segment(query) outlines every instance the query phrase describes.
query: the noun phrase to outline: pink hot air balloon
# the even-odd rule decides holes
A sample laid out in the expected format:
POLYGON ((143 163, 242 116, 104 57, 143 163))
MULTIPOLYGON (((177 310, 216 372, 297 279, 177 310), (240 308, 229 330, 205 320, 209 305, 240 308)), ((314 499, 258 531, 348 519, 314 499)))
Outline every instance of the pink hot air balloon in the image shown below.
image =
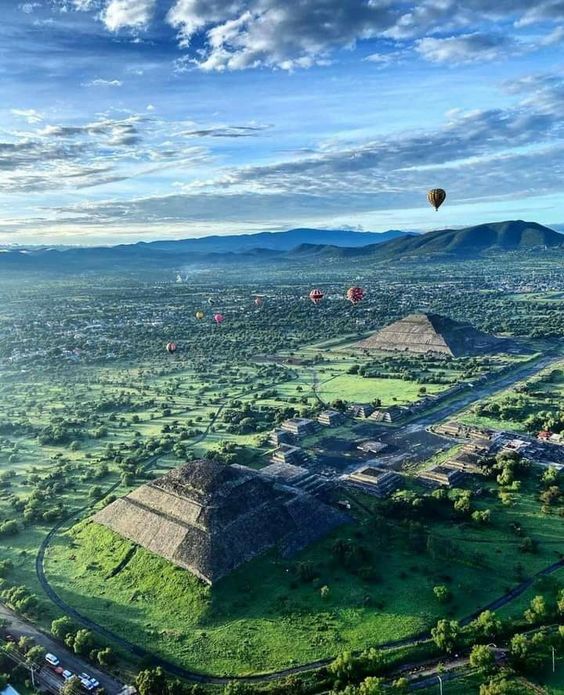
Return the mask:
POLYGON ((216 313, 213 318, 217 325, 219 325, 224 321, 224 317, 222 314, 218 313, 216 313))

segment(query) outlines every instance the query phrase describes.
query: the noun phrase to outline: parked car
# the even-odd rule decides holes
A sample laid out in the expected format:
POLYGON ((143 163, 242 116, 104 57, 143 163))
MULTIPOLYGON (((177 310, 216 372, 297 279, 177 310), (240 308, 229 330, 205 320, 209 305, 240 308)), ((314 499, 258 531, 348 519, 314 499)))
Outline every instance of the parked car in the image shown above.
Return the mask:
POLYGON ((45 656, 45 660, 51 665, 57 667, 60 663, 60 661, 58 657, 51 653, 47 653, 45 656))
POLYGON ((68 681, 74 677, 74 675, 70 670, 66 669, 64 669, 61 675, 65 682, 68 681))
POLYGON ((94 688, 94 687, 90 680, 80 677, 79 678, 82 686, 85 690, 89 692, 95 689, 94 688))
POLYGON ((82 672, 79 676, 82 685, 87 691, 91 691, 99 687, 100 683, 97 680, 86 673, 82 672))

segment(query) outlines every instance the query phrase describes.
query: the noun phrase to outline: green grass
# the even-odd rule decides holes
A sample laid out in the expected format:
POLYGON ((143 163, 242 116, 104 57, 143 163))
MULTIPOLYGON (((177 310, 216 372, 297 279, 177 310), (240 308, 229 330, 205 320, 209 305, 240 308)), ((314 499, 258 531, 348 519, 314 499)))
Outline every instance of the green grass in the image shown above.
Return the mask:
MULTIPOLYGON (((370 402, 379 397, 383 405, 409 403, 418 399, 421 384, 397 379, 366 378, 356 375, 344 374, 321 383, 318 389, 319 396, 327 403, 340 398, 352 402, 370 402)), ((426 386, 428 393, 436 393, 447 388, 443 385, 431 385, 426 386)))
MULTIPOLYGON (((447 539, 454 551, 449 557, 438 557, 408 548, 404 533, 392 524, 390 537, 380 544, 379 533, 374 533, 368 513, 362 515, 360 526, 346 526, 292 560, 281 560, 275 552, 252 561, 210 589, 184 571, 140 548, 121 574, 107 580, 107 575, 131 546, 129 542, 88 521, 56 539, 47 556, 46 573, 55 588, 68 603, 116 632, 186 667, 207 673, 232 675, 266 672, 322 658, 329 658, 347 649, 359 649, 412 635, 430 627, 441 616, 462 617, 504 593, 517 583, 515 565, 521 561, 531 573, 553 562, 561 545, 561 520, 555 516, 541 517, 532 486, 525 486, 514 507, 503 508, 494 500, 479 500, 477 508, 493 507, 493 526, 484 528, 468 524, 433 523, 432 532, 438 548, 447 539), (355 538, 369 548, 372 556, 368 564, 375 569, 376 576, 366 579, 338 565, 331 554, 332 542, 338 537, 355 538), (539 541, 538 554, 524 555, 518 551, 519 540, 509 532, 509 522, 517 520, 523 525, 526 533, 539 541), (307 561, 313 564, 319 579, 303 583, 295 577, 296 561, 307 561), (433 594, 433 585, 447 582, 454 599, 447 605, 438 604, 433 594), (319 589, 324 585, 330 586, 329 598, 322 600, 319 589)), ((363 504, 376 507, 381 503, 362 495, 363 504)))

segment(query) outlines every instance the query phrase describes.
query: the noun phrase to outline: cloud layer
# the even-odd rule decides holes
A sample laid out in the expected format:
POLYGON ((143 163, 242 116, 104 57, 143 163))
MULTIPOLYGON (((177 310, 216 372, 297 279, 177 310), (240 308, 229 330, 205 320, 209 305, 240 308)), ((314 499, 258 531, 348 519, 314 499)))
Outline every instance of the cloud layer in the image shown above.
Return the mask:
POLYGON ((564 219, 563 188, 564 37, 563 0, 466 0, 298 0, 45 0, 8 4, 0 28, 0 73, 3 98, 0 107, 0 231, 26 229, 42 235, 53 224, 59 230, 105 229, 110 234, 128 234, 144 225, 158 237, 171 225, 186 226, 185 232, 284 226, 305 223, 344 223, 416 227, 426 209, 425 190, 436 185, 448 188, 448 204, 441 209, 441 219, 457 225, 465 211, 507 210, 548 222, 564 219), (551 208, 537 216, 526 211, 540 209, 552 194, 551 208))
MULTIPOLYGON (((168 222, 250 222, 260 219, 267 223, 345 214, 349 211, 365 212, 416 206, 423 202, 426 189, 436 183, 448 187, 450 200, 459 204, 507 198, 516 199, 559 192, 564 178, 564 124, 561 119, 564 102, 564 79, 551 75, 527 77, 505 85, 507 91, 517 96, 517 102, 510 108, 451 113, 440 129, 404 132, 347 146, 321 145, 312 153, 269 164, 226 168, 210 179, 200 179, 180 186, 177 193, 120 201, 82 204, 60 208, 59 213, 66 222, 83 218, 91 223, 126 223, 149 224, 164 220, 168 222)), ((207 135, 211 129, 183 133, 207 135)))
POLYGON ((89 12, 111 33, 130 32, 136 37, 141 32, 150 32, 159 22, 176 31, 179 45, 186 50, 185 62, 206 71, 240 70, 261 67, 292 70, 330 62, 337 52, 371 40, 381 41, 383 46, 418 51, 422 57, 434 62, 466 62, 499 58, 505 51, 527 46, 529 50, 545 45, 543 41, 560 43, 563 39, 564 8, 561 0, 504 0, 494 3, 484 0, 425 0, 418 2, 399 0, 304 0, 295 3, 283 0, 62 0, 64 7, 89 12), (505 39, 508 34, 520 36, 522 40, 505 39))

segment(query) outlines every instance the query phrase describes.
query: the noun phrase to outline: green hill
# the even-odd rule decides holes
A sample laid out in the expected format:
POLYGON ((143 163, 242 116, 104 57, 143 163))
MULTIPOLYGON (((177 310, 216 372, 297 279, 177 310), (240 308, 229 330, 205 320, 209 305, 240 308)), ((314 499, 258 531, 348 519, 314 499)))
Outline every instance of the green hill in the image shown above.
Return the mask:
POLYGON ((380 257, 420 256, 442 254, 455 256, 470 257, 488 253, 511 251, 527 251, 549 247, 564 246, 564 236, 553 230, 537 223, 517 220, 497 223, 489 223, 461 229, 449 229, 431 232, 419 236, 393 240, 377 248, 371 245, 362 249, 380 257))
POLYGON ((477 257, 484 254, 491 254, 512 251, 532 251, 555 247, 564 247, 564 235, 537 223, 518 220, 495 223, 488 223, 467 228, 438 230, 415 236, 397 238, 382 244, 373 244, 360 248, 347 248, 309 244, 304 244, 290 252, 290 255, 306 256, 363 257, 371 257, 384 260, 409 257, 420 258, 430 256, 438 256, 468 258, 477 257))

